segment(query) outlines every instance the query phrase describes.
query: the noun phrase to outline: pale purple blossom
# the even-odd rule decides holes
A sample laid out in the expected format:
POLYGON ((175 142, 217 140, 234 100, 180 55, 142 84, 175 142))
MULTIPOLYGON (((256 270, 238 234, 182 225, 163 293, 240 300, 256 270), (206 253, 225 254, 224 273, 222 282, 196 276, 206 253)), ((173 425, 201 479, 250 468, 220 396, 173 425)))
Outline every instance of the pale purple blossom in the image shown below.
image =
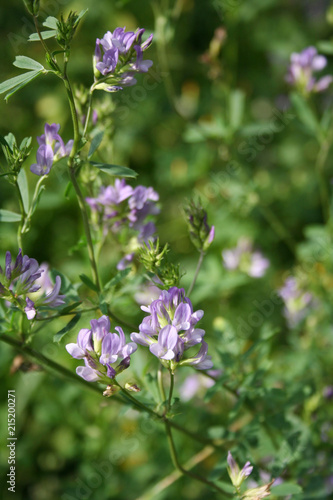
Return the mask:
POLYGON ((133 342, 126 343, 125 335, 121 327, 115 327, 116 333, 110 333, 111 326, 108 316, 103 316, 97 320, 90 320, 91 329, 81 329, 77 338, 77 343, 71 343, 66 345, 66 349, 73 358, 84 360, 85 366, 80 366, 76 368, 76 373, 87 381, 98 381, 112 384, 112 380, 120 373, 130 365, 130 356, 137 350, 137 345, 133 342))
POLYGON ((26 314, 28 319, 31 320, 35 317, 39 308, 55 308, 63 304, 65 296, 60 294, 61 282, 60 276, 56 276, 56 281, 54 286, 49 286, 48 289, 42 288, 41 277, 45 270, 36 260, 22 254, 21 248, 13 264, 10 251, 6 253, 5 270, 0 267, 0 295, 7 300, 15 303, 19 303, 26 314))
POLYGON ((145 30, 140 28, 135 32, 130 31, 126 33, 125 28, 116 28, 113 33, 108 31, 101 39, 97 38, 96 42, 94 60, 95 88, 104 90, 110 92, 115 92, 121 90, 125 87, 134 85, 137 81, 134 77, 135 73, 146 73, 153 63, 151 60, 143 60, 143 53, 151 44, 153 36, 151 34, 146 41, 142 43, 142 36, 145 30))
POLYGON ((237 463, 234 459, 230 451, 228 451, 227 461, 228 465, 227 470, 232 483, 236 488, 239 488, 243 482, 251 473, 253 468, 248 460, 240 471, 240 469, 237 463))
POLYGON ((305 318, 308 310, 312 305, 314 300, 312 294, 308 291, 304 290, 295 277, 289 276, 285 281, 283 286, 278 291, 283 300, 285 305, 284 310, 284 315, 290 328, 294 327, 305 318))
POLYGON ((192 365, 195 369, 203 370, 212 368, 213 364, 211 360, 211 356, 208 356, 208 344, 202 340, 206 331, 195 327, 203 315, 203 311, 199 310, 194 312, 192 304, 189 298, 185 296, 185 291, 176 287, 172 287, 167 291, 162 291, 158 299, 152 301, 150 305, 141 307, 144 311, 150 313, 143 320, 139 327, 139 333, 133 332, 131 336, 132 341, 149 347, 150 352, 160 359, 162 363, 173 371, 179 365, 192 365), (192 347, 201 345, 199 351, 191 356, 184 356, 185 352, 192 347))
POLYGON ((85 199, 94 213, 95 212, 99 220, 98 225, 102 224, 104 235, 111 231, 115 233, 130 229, 133 236, 127 249, 125 249, 126 253, 116 267, 120 270, 124 269, 130 265, 134 258, 137 250, 145 243, 148 244, 149 240, 154 238, 156 231, 156 227, 153 221, 148 219, 159 213, 159 209, 156 203, 159 199, 159 195, 152 187, 138 186, 134 189, 123 180, 116 179, 114 185, 102 186, 96 198, 90 197, 85 199))
POLYGON ((37 163, 31 165, 30 170, 38 176, 48 175, 52 167, 53 163, 61 158, 69 155, 72 149, 73 144, 73 140, 68 141, 66 145, 59 134, 60 125, 54 123, 50 125, 46 123, 44 129, 44 134, 36 138, 39 145, 36 156, 37 163))
POLYGON ((330 74, 316 80, 313 74, 324 69, 327 64, 327 59, 323 56, 318 54, 315 47, 310 46, 302 51, 301 53, 292 53, 290 59, 290 65, 286 79, 288 83, 305 93, 316 92, 321 92, 327 89, 332 82, 333 78, 330 74))
POLYGON ((253 246, 250 240, 246 238, 240 238, 236 247, 222 251, 222 256, 224 267, 229 270, 239 270, 251 277, 255 278, 259 278, 264 276, 270 264, 269 260, 258 250, 253 251, 253 246))

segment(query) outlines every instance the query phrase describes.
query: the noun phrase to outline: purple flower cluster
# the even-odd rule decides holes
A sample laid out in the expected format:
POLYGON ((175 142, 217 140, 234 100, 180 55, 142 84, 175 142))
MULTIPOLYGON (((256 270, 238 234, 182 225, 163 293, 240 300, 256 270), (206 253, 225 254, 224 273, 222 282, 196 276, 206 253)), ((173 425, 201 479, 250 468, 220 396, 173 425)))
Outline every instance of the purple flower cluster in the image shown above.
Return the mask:
POLYGON ((207 343, 203 341, 205 331, 196 327, 197 323, 203 316, 204 312, 200 310, 193 312, 193 307, 189 298, 185 296, 185 291, 176 287, 172 287, 167 291, 162 291, 158 299, 153 301, 149 306, 141 306, 142 310, 149 313, 143 320, 139 327, 139 333, 132 332, 131 336, 131 340, 145 346, 149 347, 150 352, 160 359, 163 365, 174 371, 177 365, 193 365, 196 369, 203 370, 212 368, 213 364, 211 360, 211 356, 207 356, 208 348, 207 343), (183 357, 186 350, 201 343, 200 349, 194 356, 186 358, 183 357))
MULTIPOLYGON (((134 188, 126 184, 125 180, 116 179, 115 184, 105 187, 101 187, 99 195, 95 198, 85 198, 93 211, 100 213, 104 224, 104 230, 105 234, 110 228, 113 232, 118 232, 122 229, 128 227, 134 231, 136 235, 136 243, 131 245, 137 248, 149 241, 156 231, 155 223, 146 220, 148 216, 155 215, 160 212, 156 204, 160 196, 154 191, 152 187, 145 187, 141 185, 134 188)), ((134 259, 135 250, 134 248, 119 262, 118 269, 123 269, 134 259)))
POLYGON ((63 140, 59 134, 60 125, 55 123, 51 125, 45 123, 45 133, 38 137, 37 138, 39 145, 36 156, 37 162, 30 167, 31 172, 39 176, 48 175, 52 167, 53 163, 61 158, 69 155, 72 149, 73 144, 73 140, 71 140, 65 145, 63 140))
POLYGON ((36 260, 23 255, 20 249, 14 264, 12 261, 12 257, 9 251, 6 254, 5 267, 4 271, 0 266, 0 297, 21 306, 25 305, 24 310, 29 320, 32 320, 37 314, 36 308, 43 306, 50 308, 54 308, 64 303, 65 296, 59 294, 61 286, 61 278, 57 275, 54 287, 44 288, 40 281, 42 274, 45 270, 36 260), (32 300, 28 295, 38 292, 41 291, 37 299, 32 300))
POLYGON ((290 64, 286 80, 288 83, 297 88, 304 93, 317 92, 321 92, 327 89, 332 82, 333 78, 331 75, 327 75, 317 80, 313 77, 313 73, 320 71, 326 67, 327 63, 327 59, 323 55, 318 55, 317 50, 313 47, 308 47, 300 53, 292 53, 290 59, 290 64))
POLYGON ((113 92, 121 90, 125 87, 131 86, 136 84, 135 73, 146 73, 153 64, 152 60, 143 60, 143 52, 151 45, 153 36, 151 34, 146 41, 142 43, 142 37, 145 29, 138 29, 134 32, 126 32, 124 28, 116 28, 113 33, 109 31, 101 38, 96 40, 96 44, 94 60, 94 69, 96 80, 95 88, 113 92))
POLYGON ((285 304, 284 311, 284 315, 290 328, 294 327, 301 321, 305 318, 308 309, 313 302, 313 297, 311 293, 302 289, 302 288, 295 277, 289 276, 285 281, 283 287, 279 290, 279 294, 282 298, 285 304))
POLYGON ((240 238, 235 248, 224 250, 222 253, 223 263, 226 269, 231 270, 239 270, 254 278, 259 278, 265 275, 266 270, 269 266, 270 263, 268 259, 264 257, 260 251, 253 251, 252 243, 246 238, 240 238))
POLYGON ((120 373, 130 365, 130 356, 137 350, 137 345, 133 342, 126 343, 125 335, 121 327, 114 327, 118 333, 111 333, 110 319, 106 316, 103 316, 97 320, 90 320, 91 329, 81 329, 78 335, 77 343, 71 343, 66 345, 66 349, 73 358, 84 360, 85 366, 80 366, 76 368, 76 373, 85 380, 90 382, 99 381, 112 385, 112 380, 120 373))

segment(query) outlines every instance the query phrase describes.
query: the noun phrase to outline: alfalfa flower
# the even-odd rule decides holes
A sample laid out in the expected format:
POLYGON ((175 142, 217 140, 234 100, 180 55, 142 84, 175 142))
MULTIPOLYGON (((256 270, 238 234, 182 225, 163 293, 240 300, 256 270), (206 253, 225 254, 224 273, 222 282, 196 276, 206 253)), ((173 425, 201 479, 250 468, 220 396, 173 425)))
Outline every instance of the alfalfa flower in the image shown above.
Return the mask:
POLYGON ((37 163, 31 165, 30 170, 37 175, 48 175, 52 167, 53 163, 61 158, 69 155, 73 145, 73 140, 68 141, 66 145, 59 134, 60 125, 54 123, 51 125, 45 123, 44 134, 36 138, 39 144, 36 156, 37 163))
POLYGON ((143 29, 138 29, 134 32, 130 31, 126 33, 125 28, 118 27, 112 32, 108 31, 101 39, 97 38, 96 43, 94 59, 94 68, 95 82, 92 88, 113 92, 121 90, 125 87, 131 86, 136 84, 136 80, 134 76, 137 73, 146 73, 152 65, 152 60, 143 60, 143 53, 151 44, 153 36, 151 34, 145 42, 142 41, 142 36, 145 30, 143 29))
POLYGON ((150 314, 145 317, 139 327, 139 333, 134 332, 130 335, 132 340, 142 345, 149 347, 150 352, 160 359, 162 364, 174 371, 177 366, 186 365, 192 365, 195 369, 203 370, 212 368, 213 364, 211 358, 208 354, 208 344, 202 340, 206 332, 204 330, 196 327, 196 325, 203 316, 204 312, 200 310, 194 312, 192 304, 189 298, 185 296, 185 291, 176 287, 172 287, 167 291, 162 291, 158 299, 153 301, 149 306, 142 306, 142 309, 150 314), (192 347, 201 345, 197 353, 191 356, 185 356, 185 352, 192 347))
POLYGON ((227 470, 232 483, 236 489, 239 489, 244 480, 250 475, 253 469, 249 461, 246 462, 242 469, 240 469, 237 463, 234 459, 230 451, 228 451, 228 455, 227 460, 228 465, 227 470))
POLYGON ((263 255, 260 250, 253 250, 253 246, 250 240, 246 238, 240 238, 236 247, 228 249, 222 250, 222 256, 224 267, 229 270, 239 270, 251 277, 255 278, 259 278, 264 276, 270 264, 269 260, 265 257, 263 255))
POLYGON ((22 251, 20 249, 15 261, 16 262, 12 262, 12 257, 9 251, 6 254, 5 267, 4 271, 0 266, 0 297, 1 297, 21 307, 26 314, 28 319, 31 320, 36 316, 38 308, 54 308, 64 303, 65 296, 60 294, 61 282, 60 276, 56 277, 54 286, 52 285, 43 290, 42 285, 39 281, 45 270, 35 259, 30 258, 26 255, 22 255, 22 251), (33 296, 40 291, 36 298, 33 296))
POLYGON ((115 327, 116 333, 111 333, 110 319, 105 315, 97 320, 90 320, 91 329, 81 329, 77 338, 77 343, 71 343, 66 345, 66 349, 72 357, 84 360, 85 366, 81 366, 77 367, 76 372, 79 376, 90 382, 97 381, 103 382, 109 385, 113 385, 115 377, 130 365, 130 356, 137 350, 137 345, 133 342, 126 343, 125 335, 121 327, 115 327))
POLYGON ((295 87, 305 94, 308 94, 312 92, 321 92, 327 89, 333 80, 333 76, 329 75, 324 76, 317 81, 313 74, 322 70, 327 66, 327 60, 323 55, 319 55, 315 47, 310 46, 299 53, 292 53, 290 57, 290 64, 286 80, 289 84, 295 87))

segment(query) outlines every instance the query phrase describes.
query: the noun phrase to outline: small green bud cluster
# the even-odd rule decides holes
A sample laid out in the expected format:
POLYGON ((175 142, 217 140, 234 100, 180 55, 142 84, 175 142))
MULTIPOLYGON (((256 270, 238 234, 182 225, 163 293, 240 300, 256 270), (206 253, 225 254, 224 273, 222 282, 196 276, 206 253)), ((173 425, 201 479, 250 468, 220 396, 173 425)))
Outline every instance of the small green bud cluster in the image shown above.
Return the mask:
MULTIPOLYGON (((19 173, 24 162, 29 155, 31 151, 31 146, 32 138, 28 137, 24 138, 19 146, 18 146, 15 138, 13 134, 9 133, 6 137, 0 136, 0 141, 3 152, 6 159, 9 170, 7 171, 16 176, 19 173)), ((10 178, 7 179, 11 180, 10 178)))
POLYGON ((209 247, 214 239, 215 231, 214 226, 209 226, 207 222, 207 213, 201 205, 199 201, 190 200, 184 208, 185 218, 186 222, 188 226, 190 238, 195 247, 201 252, 205 252, 209 247))
POLYGON ((80 20, 80 16, 75 12, 71 11, 68 16, 66 21, 62 14, 60 20, 57 24, 57 34, 56 39, 58 43, 61 47, 65 49, 69 48, 71 42, 75 34, 75 32, 80 20))
POLYGON ((139 260, 144 266, 150 275, 150 277, 157 277, 158 279, 153 281, 160 289, 168 289, 174 286, 178 286, 180 281, 181 275, 179 266, 172 263, 167 260, 166 256, 169 251, 168 243, 161 250, 158 238, 154 243, 151 239, 148 245, 144 244, 139 250, 139 260))

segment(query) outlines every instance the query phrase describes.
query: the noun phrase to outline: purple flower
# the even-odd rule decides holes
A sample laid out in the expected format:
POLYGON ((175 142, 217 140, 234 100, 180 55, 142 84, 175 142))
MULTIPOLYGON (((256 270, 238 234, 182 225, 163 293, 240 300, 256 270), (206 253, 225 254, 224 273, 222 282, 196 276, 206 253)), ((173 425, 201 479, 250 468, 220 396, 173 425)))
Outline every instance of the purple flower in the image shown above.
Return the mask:
POLYGON ((130 356, 137 350, 137 345, 132 342, 126 344, 125 336, 121 327, 114 327, 118 333, 110 333, 110 321, 107 316, 103 316, 97 320, 91 320, 91 329, 81 329, 78 335, 77 343, 70 343, 65 346, 70 355, 76 359, 83 359, 86 366, 80 366, 76 368, 76 373, 87 381, 100 381, 108 384, 120 373, 130 365, 130 356))
POLYGON ((36 155, 37 163, 31 165, 30 170, 37 175, 48 175, 54 162, 61 158, 70 154, 73 144, 73 140, 71 140, 65 145, 59 134, 60 125, 55 123, 51 125, 45 123, 44 132, 41 136, 37 137, 39 147, 36 155))
POLYGON ((139 333, 134 332, 130 335, 132 340, 144 346, 148 346, 151 352, 160 359, 162 363, 173 371, 179 365, 191 365, 195 368, 201 370, 208 369, 213 366, 210 356, 207 355, 208 351, 208 347, 207 343, 203 341, 205 331, 196 327, 197 322, 203 317, 203 310, 194 311, 190 299, 185 296, 185 291, 176 287, 172 287, 167 291, 162 291, 158 299, 153 301, 149 306, 142 306, 141 309, 150 314, 144 318, 142 322, 139 326, 139 333), (201 343, 201 347, 197 353, 191 357, 184 357, 184 352, 191 348, 201 343))
POLYGON ((224 250, 222 252, 223 263, 225 268, 229 270, 239 270, 254 278, 259 278, 264 276, 266 271, 270 264, 269 260, 263 256, 260 251, 253 251, 252 243, 246 238, 240 238, 235 248, 224 250))
POLYGON ((238 489, 246 478, 250 475, 253 469, 253 468, 248 460, 242 469, 240 470, 238 465, 234 459, 230 451, 228 451, 227 462, 229 467, 227 468, 229 476, 233 485, 238 489))
POLYGON ((318 80, 314 78, 313 73, 320 71, 326 67, 327 61, 325 57, 321 55, 318 55, 317 50, 313 47, 308 47, 300 53, 292 53, 290 59, 290 64, 286 80, 288 83, 297 88, 304 93, 307 94, 311 92, 321 92, 327 89, 333 80, 333 77, 329 75, 325 76, 318 80))
POLYGON ((286 279, 282 288, 278 291, 283 300, 285 304, 284 311, 284 315, 290 328, 294 327, 301 321, 305 318, 307 311, 309 307, 313 302, 313 297, 311 293, 302 289, 300 285, 297 281, 295 277, 290 276, 286 279))
POLYGON ((142 42, 142 36, 145 30, 140 28, 135 32, 126 32, 124 28, 116 28, 113 33, 109 31, 101 38, 96 40, 94 60, 94 67, 95 81, 94 88, 112 92, 121 90, 125 87, 136 84, 135 73, 147 72, 153 63, 151 60, 143 60, 143 53, 151 44, 153 36, 152 35, 144 42, 142 42))
POLYGON ((19 303, 26 314, 29 320, 33 319, 37 313, 36 309, 41 307, 54 308, 64 303, 65 296, 59 294, 61 286, 61 278, 57 275, 54 287, 50 286, 48 290, 43 289, 41 285, 41 279, 42 273, 46 270, 34 259, 32 259, 25 255, 22 256, 21 248, 14 263, 12 263, 12 257, 10 252, 6 253, 5 271, 0 266, 0 296, 15 303, 19 303), (39 292, 33 302, 31 294, 35 294, 39 292))
POLYGON ((136 250, 145 243, 148 244, 149 240, 154 237, 156 230, 155 224, 148 218, 159 213, 159 209, 156 204, 159 198, 158 194, 152 187, 138 186, 134 189, 123 180, 116 179, 115 184, 105 187, 101 187, 99 194, 96 198, 89 197, 85 199, 93 211, 99 213, 105 236, 110 229, 114 233, 118 233, 129 228, 134 236, 131 240, 126 253, 117 266, 118 269, 124 269, 130 265, 134 258, 136 250))

